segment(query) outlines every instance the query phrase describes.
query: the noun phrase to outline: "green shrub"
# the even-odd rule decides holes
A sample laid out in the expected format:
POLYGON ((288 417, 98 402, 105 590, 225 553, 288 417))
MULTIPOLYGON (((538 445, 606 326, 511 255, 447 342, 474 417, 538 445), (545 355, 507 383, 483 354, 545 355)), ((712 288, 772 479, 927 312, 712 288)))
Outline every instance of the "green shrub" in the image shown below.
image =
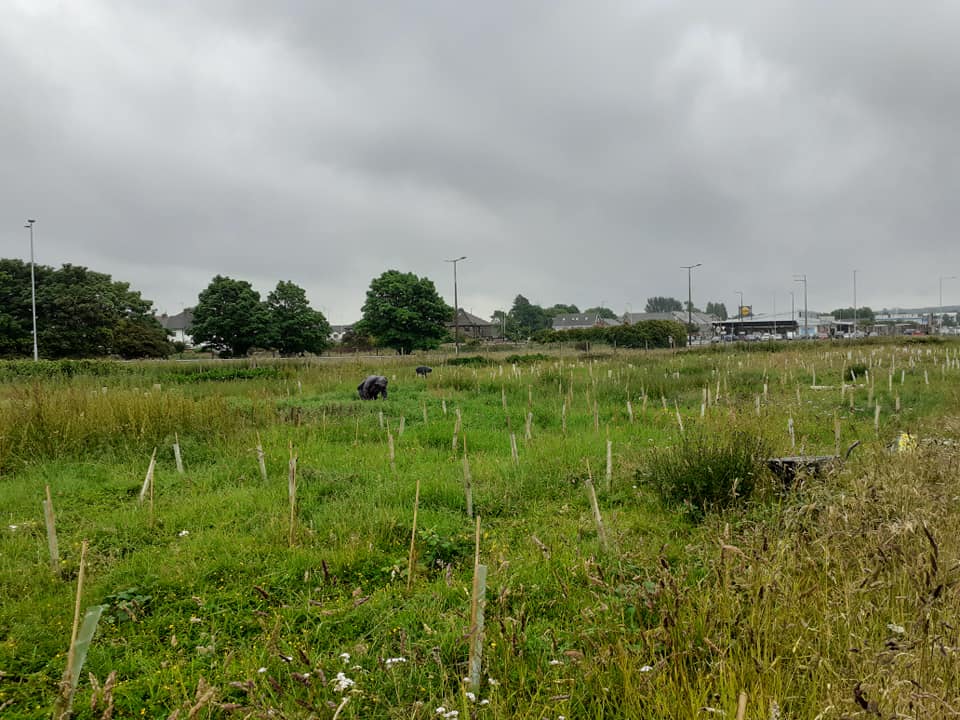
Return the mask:
POLYGON ((545 362, 550 360, 549 356, 543 353, 532 353, 528 354, 512 354, 505 357, 504 362, 508 364, 516 364, 520 365, 529 364, 533 364, 539 362, 545 362))
POLYGON ((696 517, 702 517, 708 510, 729 507, 750 497, 765 473, 762 461, 767 454, 766 445, 762 438, 740 431, 726 433, 689 432, 681 436, 676 446, 655 450, 651 455, 646 467, 638 470, 638 480, 648 483, 659 495, 665 505, 685 504, 696 517))
POLYGON ((478 355, 473 356, 466 356, 450 358, 446 362, 447 365, 452 366, 480 366, 485 365, 491 362, 490 360, 478 355))
POLYGON ((869 368, 863 364, 854 364, 849 366, 848 366, 844 375, 844 379, 850 381, 854 381, 858 379, 863 379, 869 368))

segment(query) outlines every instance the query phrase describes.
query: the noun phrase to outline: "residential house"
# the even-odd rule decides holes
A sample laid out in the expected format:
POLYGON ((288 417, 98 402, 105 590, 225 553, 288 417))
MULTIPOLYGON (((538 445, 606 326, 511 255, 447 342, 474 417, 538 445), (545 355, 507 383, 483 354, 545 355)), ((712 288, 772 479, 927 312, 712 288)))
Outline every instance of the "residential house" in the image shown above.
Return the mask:
POLYGON ((566 314, 555 316, 552 320, 552 328, 557 331, 567 331, 575 329, 587 329, 597 327, 610 327, 620 325, 620 321, 615 319, 602 318, 597 314, 566 314))
POLYGON ((193 308, 186 308, 182 312, 171 316, 164 313, 156 317, 162 327, 168 331, 171 341, 178 342, 183 342, 188 346, 192 346, 193 342, 190 332, 193 320, 193 308))
POLYGON ((479 317, 471 314, 460 308, 457 314, 456 322, 451 320, 444 324, 453 336, 455 329, 458 330, 461 337, 469 339, 489 340, 499 338, 501 329, 499 324, 486 321, 479 317))

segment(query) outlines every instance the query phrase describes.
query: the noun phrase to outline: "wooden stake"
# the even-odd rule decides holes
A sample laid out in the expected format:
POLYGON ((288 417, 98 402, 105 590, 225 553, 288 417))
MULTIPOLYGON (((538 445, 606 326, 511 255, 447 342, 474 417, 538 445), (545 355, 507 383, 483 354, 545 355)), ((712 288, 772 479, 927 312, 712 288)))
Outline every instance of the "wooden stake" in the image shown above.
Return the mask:
POLYGON ((401 437, 404 431, 405 427, 405 416, 401 416, 401 417, 398 429, 398 437, 401 437))
POLYGON ((259 433, 258 431, 257 436, 257 444, 256 449, 261 476, 263 481, 266 482, 268 478, 265 463, 265 457, 259 433))
POLYGON ((416 535, 418 514, 420 487, 420 479, 418 478, 416 482, 413 518, 409 551, 408 558, 408 574, 407 587, 408 591, 412 588, 412 584, 414 572, 414 566, 416 542, 416 535))
POLYGON ((517 448, 516 437, 514 433, 510 433, 510 439, 512 458, 515 465, 519 465, 519 460, 517 448))
POLYGON ((146 499, 148 491, 152 492, 151 489, 153 483, 156 455, 156 448, 155 448, 151 457, 151 458, 143 485, 139 497, 139 502, 142 506, 143 501, 146 499))
POLYGON ((480 690, 480 681, 482 665, 482 656, 484 641, 484 616, 487 569, 486 565, 477 565, 475 569, 471 607, 471 614, 474 619, 471 629, 471 640, 469 658, 469 685, 473 693, 477 694, 480 690))
POLYGON ((89 542, 85 539, 82 543, 79 564, 74 619, 72 627, 71 640, 67 658, 67 663, 63 678, 60 684, 60 690, 54 706, 53 720, 65 720, 71 717, 72 711, 72 704, 76 685, 73 679, 77 648, 77 638, 80 625, 80 616, 83 586, 85 575, 85 560, 89 542))
POLYGON ((442 412, 445 417, 447 415, 447 411, 446 400, 442 398, 441 402, 442 412))
POLYGON ((296 504, 297 484, 296 479, 297 457, 294 453, 291 440, 289 444, 289 462, 288 485, 289 509, 289 530, 288 543, 291 548, 295 545, 296 522, 296 504))
POLYGON ((607 543, 603 524, 599 509, 595 490, 592 479, 592 474, 590 468, 589 461, 587 458, 586 463, 588 477, 585 484, 592 509, 599 539, 602 547, 605 551, 607 548, 607 543))
POLYGON ((184 474, 184 468, 182 460, 181 451, 179 443, 178 435, 179 434, 175 433, 175 442, 173 445, 173 449, 175 460, 177 470, 178 474, 184 474))
POLYGON ((683 422, 681 416, 679 412, 678 404, 675 400, 675 411, 676 417, 681 434, 685 432, 683 422))
POLYGON ((599 421, 598 404, 596 398, 593 404, 593 409, 594 423, 595 431, 599 431, 599 421))
POLYGON ((395 450, 394 441, 392 433, 388 430, 387 432, 388 446, 388 453, 390 466, 392 471, 394 472, 396 471, 395 460, 395 450))
POLYGON ((532 426, 533 414, 532 412, 528 412, 526 417, 525 430, 525 439, 529 441, 532 439, 531 426, 532 426))
POLYGON ((55 517, 51 494, 49 485, 45 485, 46 499, 42 502, 44 513, 46 526, 51 569, 55 577, 60 577, 60 563, 57 538, 55 524, 55 517))
POLYGON ((565 399, 562 405, 561 416, 562 434, 566 435, 567 427, 567 406, 565 399))
POLYGON ((879 424, 881 407, 878 401, 875 407, 874 421, 875 432, 879 434, 879 424))
POLYGON ((612 440, 607 439, 606 444, 606 465, 605 488, 607 492, 610 492, 612 485, 612 440))
POLYGON ((634 416, 632 404, 630 400, 627 400, 626 405, 630 424, 633 424, 634 420, 634 416))
POLYGON ((791 448, 795 449, 796 447, 794 425, 793 417, 788 417, 788 431, 791 443, 791 448))
POLYGON ((746 691, 741 691, 738 701, 738 708, 736 716, 736 720, 744 720, 746 713, 748 698, 746 691))
POLYGON ((470 469, 468 457, 466 436, 464 436, 463 441, 464 452, 463 457, 463 478, 467 513, 468 517, 473 518, 472 482, 472 477, 470 469))
POLYGON ((834 424, 835 446, 835 453, 839 458, 840 454, 841 432, 841 428, 840 421, 835 410, 834 415, 834 424))

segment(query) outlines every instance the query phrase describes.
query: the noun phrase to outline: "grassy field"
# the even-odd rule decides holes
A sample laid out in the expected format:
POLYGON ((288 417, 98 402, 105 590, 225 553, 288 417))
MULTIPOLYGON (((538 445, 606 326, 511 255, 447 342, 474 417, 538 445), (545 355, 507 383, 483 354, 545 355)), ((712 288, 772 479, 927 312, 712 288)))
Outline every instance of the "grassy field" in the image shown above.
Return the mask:
POLYGON ((306 718, 735 718, 744 699, 746 718, 948 717, 960 714, 960 357, 958 344, 812 344, 679 352, 501 355, 434 357, 223 363, 0 363, 0 717, 50 717, 69 649, 82 542, 88 541, 81 606, 105 605, 73 703, 77 718, 306 718), (775 478, 754 468, 754 456, 831 455, 861 441, 847 460, 785 492, 775 478), (470 693, 471 597, 476 559, 487 569, 480 687, 470 693), (49 485, 61 552, 58 574, 51 570, 42 504, 49 485), (389 400, 362 402, 356 384, 374 371, 390 378, 389 400), (157 449, 152 502, 138 500, 153 450, 157 449), (291 515, 289 492, 291 455, 296 456, 296 503, 291 515), (186 472, 178 474, 172 447, 177 438, 186 472), (412 369, 425 361, 435 369, 425 381, 412 369), (267 478, 260 477, 257 444, 263 449, 267 478), (468 515, 465 473, 469 473, 473 516, 468 515))

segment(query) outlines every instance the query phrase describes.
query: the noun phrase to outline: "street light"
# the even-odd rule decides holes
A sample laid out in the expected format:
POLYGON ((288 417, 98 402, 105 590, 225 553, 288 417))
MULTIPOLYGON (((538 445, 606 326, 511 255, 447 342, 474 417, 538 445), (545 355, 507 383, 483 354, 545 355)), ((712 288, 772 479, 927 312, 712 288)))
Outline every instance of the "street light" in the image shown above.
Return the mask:
POLYGON ((36 219, 28 219, 24 227, 29 229, 30 243, 31 293, 32 318, 33 336, 33 358, 35 362, 38 361, 38 351, 37 334, 36 311, 35 284, 34 257, 34 236, 33 227, 36 219))
POLYGON ((807 296, 807 277, 805 273, 800 275, 794 275, 794 282, 803 282, 804 294, 804 338, 809 337, 808 332, 808 319, 807 296))
POLYGON ((455 337, 455 353, 459 354, 459 311, 457 295, 457 264, 459 261, 466 260, 467 256, 462 256, 455 259, 445 261, 453 264, 454 276, 454 298, 455 302, 454 313, 455 337))
POLYGON ((688 269, 688 324, 687 329, 688 341, 688 345, 690 345, 691 339, 692 313, 692 269, 699 267, 703 264, 701 262, 690 266, 681 266, 682 269, 688 269))
POLYGON ((938 334, 942 334, 943 314, 943 304, 942 289, 944 280, 957 279, 957 276, 941 276, 939 279, 939 305, 940 315, 939 330, 938 334))
POLYGON ((853 273, 853 337, 856 338, 857 336, 857 313, 856 284, 856 278, 858 270, 854 268, 853 273))

